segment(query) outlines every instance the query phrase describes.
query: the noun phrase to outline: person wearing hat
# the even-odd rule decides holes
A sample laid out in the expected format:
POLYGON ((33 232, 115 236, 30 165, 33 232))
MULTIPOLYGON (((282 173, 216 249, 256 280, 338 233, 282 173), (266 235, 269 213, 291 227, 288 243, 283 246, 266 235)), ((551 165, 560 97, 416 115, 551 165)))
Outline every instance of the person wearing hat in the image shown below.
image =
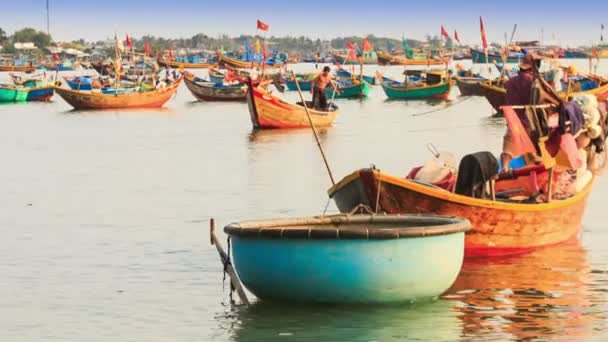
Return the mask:
POLYGON ((328 110, 328 103, 326 94, 325 89, 329 83, 334 88, 337 94, 341 94, 337 87, 336 83, 332 81, 330 74, 330 66, 325 66, 322 71, 313 81, 313 107, 322 110, 328 110))
MULTIPOLYGON (((508 80, 505 84, 506 96, 505 94, 506 105, 510 106, 529 105, 531 102, 531 90, 534 78, 533 76, 532 65, 527 57, 519 66, 519 70, 517 75, 508 80)), ((508 128, 503 140, 503 152, 501 155, 501 163, 503 167, 503 171, 507 169, 510 162, 514 156, 510 145, 511 137, 508 128)), ((524 110, 522 109, 514 110, 525 128, 529 128, 529 122, 524 110)))

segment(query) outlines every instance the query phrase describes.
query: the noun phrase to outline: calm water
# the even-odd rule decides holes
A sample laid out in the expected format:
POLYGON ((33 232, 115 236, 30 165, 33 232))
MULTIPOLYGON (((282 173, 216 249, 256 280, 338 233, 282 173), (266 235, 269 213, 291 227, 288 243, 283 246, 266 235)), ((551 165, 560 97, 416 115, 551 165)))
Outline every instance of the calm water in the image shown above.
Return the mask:
MULTIPOLYGON (((197 103, 184 86, 163 110, 76 112, 57 96, 51 104, 0 105, 0 143, 2 191, 0 195, 0 341, 284 341, 509 340, 528 339, 587 340, 608 338, 608 246, 607 178, 600 179, 595 186, 584 221, 584 234, 581 243, 548 249, 522 257, 466 264, 452 289, 439 301, 411 305, 383 306, 309 307, 258 303, 249 307, 231 307, 222 284, 222 268, 214 248, 209 245, 208 218, 215 217, 220 226, 236 220, 317 214, 325 209, 330 183, 310 130, 252 132, 245 104, 197 103)), ((333 127, 319 131, 336 179, 372 163, 382 170, 399 175, 431 157, 424 145, 430 142, 459 156, 475 150, 498 151, 505 126, 502 120, 490 118, 491 109, 484 98, 459 99, 456 89, 449 104, 423 101, 386 102, 381 89, 375 87, 369 100, 339 100, 343 112, 333 127)), ((400 68, 383 69, 388 74, 398 75, 400 68)), ((337 211, 331 202, 329 212, 337 211)), ((586 68, 585 60, 577 63, 586 68)))

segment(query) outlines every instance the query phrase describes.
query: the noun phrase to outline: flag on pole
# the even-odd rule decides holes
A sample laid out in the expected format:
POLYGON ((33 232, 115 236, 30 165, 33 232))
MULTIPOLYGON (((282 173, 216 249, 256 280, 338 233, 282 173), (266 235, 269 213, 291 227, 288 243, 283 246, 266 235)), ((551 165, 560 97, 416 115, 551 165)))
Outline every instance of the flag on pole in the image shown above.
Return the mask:
POLYGON ((601 34, 600 41, 604 42, 602 41, 604 41, 603 35, 603 31, 605 27, 604 24, 601 24, 601 34))
POLYGON ((348 58, 354 61, 355 59, 356 61, 356 50, 355 46, 352 42, 348 41, 347 42, 348 54, 348 58))
POLYGON ((257 22, 257 29, 263 31, 268 32, 269 30, 269 25, 258 19, 257 22))
POLYGON ((126 35, 126 44, 128 48, 132 48, 133 46, 132 40, 130 38, 128 32, 126 35))
POLYGON ((371 46, 370 42, 366 39, 364 39, 363 42, 363 51, 366 52, 370 52, 371 50, 371 46))
POLYGON ((484 50, 487 50, 488 48, 487 38, 484 23, 482 18, 480 15, 480 28, 482 44, 484 50))
POLYGON ((169 53, 168 56, 169 60, 174 60, 175 56, 174 51, 173 49, 169 49, 169 53))
POLYGON ((448 41, 450 37, 445 27, 444 26, 443 24, 441 27, 441 36, 447 41, 448 41))
POLYGON ((460 40, 460 38, 458 33, 455 29, 454 33, 454 37, 455 41, 456 41, 460 44, 462 44, 460 40))
POLYGON ((151 51, 150 44, 149 40, 146 40, 144 47, 144 52, 146 56, 149 56, 150 54, 150 49, 151 51))

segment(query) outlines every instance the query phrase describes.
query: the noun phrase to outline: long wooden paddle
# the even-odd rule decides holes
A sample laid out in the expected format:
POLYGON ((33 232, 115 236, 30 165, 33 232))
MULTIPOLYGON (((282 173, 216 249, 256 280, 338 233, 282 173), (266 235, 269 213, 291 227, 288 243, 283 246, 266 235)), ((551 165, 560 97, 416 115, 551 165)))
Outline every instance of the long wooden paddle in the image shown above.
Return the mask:
POLYGON ((299 82, 294 71, 292 69, 292 75, 293 75, 297 90, 302 101, 303 106, 307 115, 308 120, 311 128, 313 132, 314 136, 323 159, 331 181, 333 186, 336 184, 332 173, 325 154, 323 149, 320 143, 320 141, 313 122, 307 105, 300 87, 299 82))

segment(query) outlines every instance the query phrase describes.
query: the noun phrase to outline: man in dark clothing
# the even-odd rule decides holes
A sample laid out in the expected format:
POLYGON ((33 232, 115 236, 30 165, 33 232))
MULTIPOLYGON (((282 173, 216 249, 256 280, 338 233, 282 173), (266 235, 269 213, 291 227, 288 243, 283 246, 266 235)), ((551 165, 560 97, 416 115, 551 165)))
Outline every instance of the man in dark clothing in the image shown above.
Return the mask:
MULTIPOLYGON (((524 61, 519 67, 518 75, 508 80, 505 84, 506 93, 505 98, 506 105, 510 106, 531 105, 531 90, 534 79, 532 70, 532 66, 528 61, 524 61)), ((514 156, 511 150, 511 133, 508 128, 503 140, 503 152, 501 155, 501 162, 503 171, 506 171, 510 162, 514 156)), ((516 109, 515 111, 526 130, 530 125, 524 109, 516 109)))
MULTIPOLYGON (((313 81, 313 108, 324 110, 328 110, 328 106, 327 97, 325 91, 325 89, 329 83, 333 88, 337 88, 337 85, 331 79, 329 73, 331 67, 325 66, 322 73, 317 76, 313 81)), ((340 94, 339 90, 335 89, 337 94, 340 94)))

